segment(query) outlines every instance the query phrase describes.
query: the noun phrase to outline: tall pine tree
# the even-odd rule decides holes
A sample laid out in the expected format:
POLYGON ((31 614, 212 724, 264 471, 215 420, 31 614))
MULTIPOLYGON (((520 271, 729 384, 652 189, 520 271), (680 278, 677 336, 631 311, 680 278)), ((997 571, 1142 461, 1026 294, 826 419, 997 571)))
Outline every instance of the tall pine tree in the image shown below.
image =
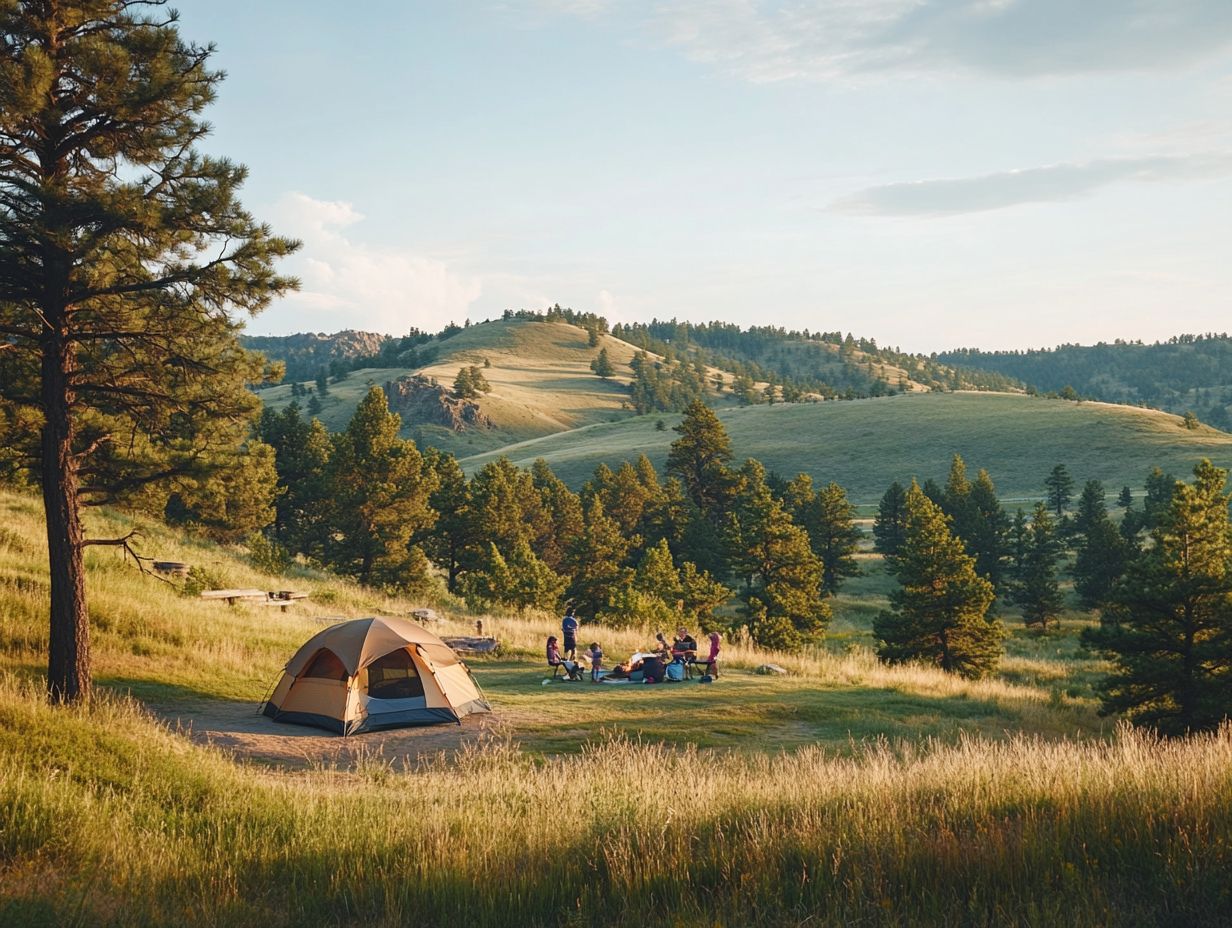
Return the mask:
POLYGON ((890 663, 919 659, 963 676, 980 677, 993 670, 1001 657, 1003 632, 999 623, 986 617, 995 595, 991 584, 975 572, 974 559, 965 553, 961 541, 952 535, 942 510, 914 482, 907 492, 905 537, 899 551, 887 561, 900 586, 890 597, 893 610, 880 613, 874 623, 874 635, 880 640, 879 655, 890 663))
POLYGON ((1205 460, 1195 467, 1193 484, 1175 483, 1170 501, 1151 530, 1150 544, 1138 555, 1115 590, 1097 628, 1084 633, 1085 643, 1109 656, 1115 668, 1101 685, 1104 711, 1126 713, 1135 723, 1151 726, 1170 736, 1212 729, 1232 713, 1232 548, 1225 472, 1205 460))
POLYGON ((236 199, 246 171, 228 160, 203 156, 197 149, 210 128, 199 116, 214 98, 223 73, 209 69, 212 48, 182 41, 174 14, 156 0, 46 0, 0 3, 0 338, 0 399, 31 413, 29 450, 44 498, 50 579, 48 691, 54 701, 74 701, 91 695, 91 665, 82 549, 91 544, 128 545, 128 539, 87 538, 81 520, 82 501, 125 493, 232 455, 247 435, 259 405, 244 387, 262 377, 260 365, 236 341, 243 314, 254 313, 296 282, 273 274, 273 261, 297 247, 254 220, 236 199))

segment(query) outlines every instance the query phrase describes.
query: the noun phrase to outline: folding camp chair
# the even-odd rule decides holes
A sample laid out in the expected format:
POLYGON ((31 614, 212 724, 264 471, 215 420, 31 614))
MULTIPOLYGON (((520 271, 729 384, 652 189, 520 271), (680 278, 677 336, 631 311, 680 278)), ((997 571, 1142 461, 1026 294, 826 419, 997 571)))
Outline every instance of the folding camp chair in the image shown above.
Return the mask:
POLYGON ((553 673, 551 679, 554 680, 562 673, 566 682, 580 682, 584 680, 584 676, 580 664, 573 662, 574 666, 570 670, 567 660, 555 663, 548 664, 553 668, 553 673))

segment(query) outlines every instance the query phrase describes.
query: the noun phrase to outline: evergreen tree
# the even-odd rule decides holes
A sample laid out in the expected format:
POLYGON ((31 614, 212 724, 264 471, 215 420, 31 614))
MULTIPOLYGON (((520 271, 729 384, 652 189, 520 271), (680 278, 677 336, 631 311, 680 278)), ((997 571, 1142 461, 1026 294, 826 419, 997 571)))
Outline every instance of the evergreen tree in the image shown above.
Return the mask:
POLYGON ((945 491, 932 478, 928 478, 924 482, 921 489, 925 496, 945 513, 945 491))
POLYGON ((569 545, 583 530, 583 513, 581 501, 552 471, 545 459, 536 459, 531 468, 532 482, 540 497, 540 509, 544 516, 543 527, 546 531, 540 531, 535 539, 537 555, 554 571, 563 570, 569 545))
POLYGON ((943 511, 950 520, 951 530, 966 543, 973 533, 974 523, 974 515, 971 499, 972 486, 966 475, 966 464, 957 452, 953 457, 946 484, 939 502, 943 511))
POLYGON ((609 358, 606 347, 601 349, 598 355, 590 364, 590 368, 596 375, 602 379, 607 379, 615 375, 615 370, 609 358))
POLYGON ((679 478, 690 498, 713 525, 718 525, 730 496, 731 477, 727 465, 731 458, 731 442, 724 427, 712 410, 699 400, 694 400, 685 410, 681 423, 672 430, 681 436, 671 444, 667 460, 667 473, 679 478))
POLYGON ((1132 505, 1133 499, 1132 492, 1129 486, 1123 486, 1118 497, 1118 505, 1124 509, 1129 509, 1132 505))
POLYGON ((46 516, 50 581, 48 691, 54 702, 88 699, 92 684, 83 556, 87 545, 128 546, 131 538, 86 538, 81 522, 82 493, 93 503, 158 486, 170 475, 195 474, 234 465, 260 406, 244 386, 264 379, 263 364, 237 344, 242 314, 257 312, 295 281, 273 275, 272 262, 297 247, 253 220, 235 198, 246 171, 228 160, 201 156, 195 147, 210 128, 198 115, 214 98, 222 73, 208 69, 212 49, 181 41, 174 16, 159 4, 106 0, 77 3, 0 2, 0 399, 32 417, 17 439, 35 463, 46 516))
POLYGON ((463 584, 465 595, 478 606, 490 604, 511 607, 519 611, 533 610, 554 611, 568 580, 557 574, 534 554, 526 540, 518 540, 513 546, 507 559, 494 545, 489 545, 486 570, 468 574, 463 584))
POLYGON ((1094 525, 1108 518, 1105 489, 1099 480, 1090 480, 1084 485, 1073 521, 1073 530, 1077 536, 1086 536, 1094 525))
POLYGON ((413 536, 430 528, 436 519, 428 500, 436 485, 413 442, 399 438, 400 416, 389 411, 384 390, 374 386, 357 408, 345 431, 335 438, 329 464, 329 481, 333 499, 330 541, 325 553, 332 568, 363 583, 399 589, 416 589, 427 580, 427 560, 419 547, 411 544, 413 536))
POLYGON ((675 606, 680 599, 682 592, 679 574, 675 566, 671 552, 665 540, 661 540, 654 546, 647 549, 638 564, 632 583, 635 588, 645 593, 658 597, 670 606, 675 606))
POLYGON ((319 371, 315 380, 316 390, 317 397, 324 397, 329 395, 328 375, 326 368, 321 368, 319 371))
POLYGON ((906 492, 898 482, 894 482, 887 490, 880 501, 873 529, 874 541, 874 550, 889 557, 898 553, 904 537, 906 522, 906 492))
POLYGON ((1006 536, 1010 529, 1009 520, 997 496, 995 485, 986 470, 980 469, 971 490, 970 505, 972 512, 972 525, 965 545, 968 553, 976 558, 976 571, 993 583, 995 590, 1000 590, 1003 584, 1003 564, 1006 554, 1006 536))
POLYGON ((893 611, 882 612, 874 622, 874 633, 881 642, 878 653, 885 660, 893 662, 922 659, 945 670, 971 677, 980 677, 994 669, 1002 653, 1003 632, 998 622, 989 620, 986 614, 994 599, 993 585, 975 572, 974 559, 964 552, 961 542, 951 534, 942 511, 914 482, 906 495, 906 533, 900 550, 888 562, 901 587, 890 596, 893 611))
POLYGON ((567 566, 572 577, 568 590, 569 597, 577 604, 578 612, 593 618, 608 606, 616 592, 629 585, 632 573, 624 564, 629 547, 616 522, 605 514, 601 502, 593 497, 586 506, 583 532, 569 547, 567 566))
POLYGON ((728 601, 731 596, 731 590, 691 562, 686 561, 682 565, 679 572, 682 608, 686 619, 694 622, 706 633, 719 630, 724 626, 714 615, 714 610, 728 601))
POLYGON ((1009 532, 1008 553, 1011 564, 1011 574, 1014 581, 1019 582, 1024 574, 1030 537, 1030 528, 1023 510, 1017 509, 1009 532))
POLYGON ((1092 522, 1080 538, 1072 572, 1075 590, 1084 608, 1091 609, 1103 607, 1119 579, 1123 576, 1129 554, 1128 546, 1115 525, 1106 514, 1092 522))
POLYGON ((863 535, 855 523, 856 508, 851 505, 842 487, 832 482, 818 492, 813 490, 811 477, 801 473, 788 486, 787 495, 788 505, 794 520, 807 532, 812 549, 823 565, 822 592, 828 595, 835 594, 846 577, 858 576, 860 571, 854 556, 863 535))
POLYGON ((1074 482, 1064 464, 1057 464, 1045 480, 1048 502, 1055 512, 1057 518, 1061 519, 1064 515, 1064 511, 1072 497, 1074 482))
POLYGON ((470 509, 470 489, 463 471, 454 456, 429 446, 424 452, 424 467, 432 476, 434 487, 428 503, 437 516, 436 523, 416 537, 429 559, 445 572, 447 589, 451 593, 459 592, 459 579, 462 573, 464 552, 478 543, 475 533, 476 527, 470 509))
POLYGON ((822 563, 813 552, 806 532, 794 523, 791 516, 771 493, 764 479, 764 469, 759 462, 749 459, 741 470, 735 506, 725 530, 734 570, 746 579, 746 597, 749 607, 749 629, 755 640, 764 646, 793 650, 816 638, 823 632, 831 617, 830 608, 821 597, 822 563))
POLYGON ((485 570, 488 565, 488 544, 495 544, 502 553, 511 552, 518 541, 525 541, 534 548, 536 541, 551 532, 551 522, 543 510, 542 499, 530 474, 520 470, 504 456, 481 467, 471 480, 467 535, 470 542, 460 557, 462 571, 485 570))
POLYGON ((1232 540, 1229 527, 1228 498, 1225 487, 1227 473, 1205 460, 1195 467, 1193 484, 1175 483, 1170 503, 1151 530, 1151 543, 1138 555, 1114 591, 1099 628, 1084 632, 1084 641, 1114 661, 1114 671, 1101 685, 1104 711, 1127 713, 1133 721, 1173 735, 1214 728, 1232 712, 1232 540))
POLYGON ((265 408, 258 425, 258 436, 274 448, 279 493, 274 500, 273 536, 286 548, 320 558, 326 533, 325 527, 330 495, 327 472, 332 443, 328 433, 318 419, 307 421, 300 415, 299 405, 293 402, 280 412, 265 408))
POLYGON ((1028 626, 1038 626, 1046 630, 1049 620, 1058 616, 1063 604, 1056 573, 1057 560, 1062 547, 1057 535, 1057 531, 1047 506, 1041 502, 1036 505, 1026 539, 1026 548, 1022 568, 1012 593, 1012 600, 1022 608, 1024 623, 1028 626))
POLYGON ((458 372, 453 383, 453 392, 458 398, 467 399, 474 398, 479 395, 479 391, 472 374, 472 368, 468 367, 461 367, 458 372))

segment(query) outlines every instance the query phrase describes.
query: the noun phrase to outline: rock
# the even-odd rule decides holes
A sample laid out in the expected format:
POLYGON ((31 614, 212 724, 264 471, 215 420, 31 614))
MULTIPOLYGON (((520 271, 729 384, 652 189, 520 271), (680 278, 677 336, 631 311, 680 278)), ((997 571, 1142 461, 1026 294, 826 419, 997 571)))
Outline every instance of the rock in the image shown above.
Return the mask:
POLYGON ((499 649, 499 642, 494 638, 482 638, 462 636, 455 636, 451 637, 443 637, 442 640, 451 648, 459 653, 486 654, 496 653, 499 649))
POLYGON ((492 427, 491 419, 483 413, 479 405, 472 401, 453 396, 447 389, 434 379, 422 374, 413 374, 400 377, 383 385, 389 408, 402 416, 404 423, 411 425, 437 425, 446 427, 456 432, 478 429, 487 429, 492 427))
POLYGON ((779 665, 771 663, 766 663, 757 667, 755 673, 763 675, 785 675, 789 672, 786 669, 779 665))

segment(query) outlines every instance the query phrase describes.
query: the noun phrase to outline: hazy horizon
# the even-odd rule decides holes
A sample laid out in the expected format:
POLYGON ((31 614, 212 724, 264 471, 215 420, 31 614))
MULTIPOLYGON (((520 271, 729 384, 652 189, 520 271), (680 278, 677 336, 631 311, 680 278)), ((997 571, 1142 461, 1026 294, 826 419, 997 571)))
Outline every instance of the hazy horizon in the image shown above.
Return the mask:
POLYGON ((396 334, 559 303, 623 322, 675 318, 844 332, 922 353, 964 347, 1015 349, 1224 331, 1232 284, 1226 218, 1232 209, 1232 4, 1216 0, 1098 0, 1080 5, 1053 0, 880 0, 803 4, 731 0, 617 4, 608 0, 532 0, 451 5, 375 1, 348 19, 334 5, 185 0, 181 28, 186 40, 219 44, 215 64, 229 75, 208 115, 216 130, 203 148, 249 165, 244 204, 279 232, 304 239, 304 250, 285 265, 305 286, 248 324, 251 335, 358 329, 396 334))

